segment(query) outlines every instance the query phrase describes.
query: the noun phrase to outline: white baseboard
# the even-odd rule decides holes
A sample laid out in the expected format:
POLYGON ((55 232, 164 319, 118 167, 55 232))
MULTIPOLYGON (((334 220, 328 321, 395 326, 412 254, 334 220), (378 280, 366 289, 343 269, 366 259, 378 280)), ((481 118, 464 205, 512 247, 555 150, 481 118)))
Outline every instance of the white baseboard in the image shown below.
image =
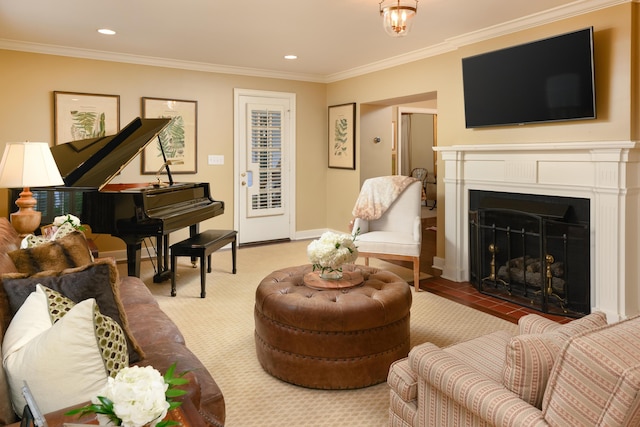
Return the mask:
POLYGON ((319 237, 326 231, 328 231, 328 229, 313 229, 311 230, 307 230, 296 232, 295 239, 296 240, 301 240, 314 239, 319 237))
POLYGON ((445 263, 445 259, 440 257, 433 257, 433 263, 432 268, 437 269, 443 271, 444 269, 445 263))

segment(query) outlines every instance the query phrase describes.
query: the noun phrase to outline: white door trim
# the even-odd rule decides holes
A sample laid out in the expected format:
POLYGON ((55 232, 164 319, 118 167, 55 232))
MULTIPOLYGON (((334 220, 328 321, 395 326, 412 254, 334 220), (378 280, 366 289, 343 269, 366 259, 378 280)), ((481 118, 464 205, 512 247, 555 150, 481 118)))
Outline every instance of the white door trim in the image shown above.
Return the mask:
POLYGON ((289 143, 287 149, 287 154, 290 160, 288 163, 289 167, 288 199, 289 201, 288 206, 290 219, 289 226, 289 238, 294 241, 296 230, 296 140, 296 94, 294 93, 267 91, 237 88, 234 88, 234 170, 233 174, 234 196, 234 229, 237 231, 240 223, 240 210, 239 206, 240 186, 241 177, 239 176, 240 164, 240 146, 243 142, 239 140, 241 132, 239 128, 240 124, 240 117, 245 113, 240 108, 240 97, 247 96, 269 98, 288 98, 290 107, 288 133, 289 143))

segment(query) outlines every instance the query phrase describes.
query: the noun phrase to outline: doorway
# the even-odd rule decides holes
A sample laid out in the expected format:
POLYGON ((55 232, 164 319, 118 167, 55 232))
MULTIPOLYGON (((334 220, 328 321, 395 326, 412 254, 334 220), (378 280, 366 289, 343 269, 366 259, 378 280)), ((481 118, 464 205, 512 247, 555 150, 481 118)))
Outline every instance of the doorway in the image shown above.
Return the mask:
POLYGON ((295 94, 263 91, 236 89, 234 93, 234 168, 236 172, 234 186, 234 226, 238 233, 238 243, 243 244, 287 239, 291 239, 295 231, 295 162, 291 160, 295 158, 295 94))
MULTIPOLYGON (((439 263, 437 258, 438 218, 436 206, 437 194, 436 178, 437 174, 437 155, 432 149, 437 143, 437 93, 433 92, 373 102, 361 105, 360 112, 360 145, 361 151, 359 168, 361 184, 367 178, 392 174, 410 175, 412 167, 423 167, 429 170, 426 187, 427 194, 423 203, 422 214, 422 246, 420 271, 435 276, 440 276, 439 263), (427 138, 416 136, 411 140, 402 136, 402 114, 413 115, 431 121, 431 128, 423 131, 429 134, 427 138), (405 170, 401 169, 400 158, 403 154, 407 154, 404 163, 405 170)), ((421 126, 416 124, 416 129, 421 126)))

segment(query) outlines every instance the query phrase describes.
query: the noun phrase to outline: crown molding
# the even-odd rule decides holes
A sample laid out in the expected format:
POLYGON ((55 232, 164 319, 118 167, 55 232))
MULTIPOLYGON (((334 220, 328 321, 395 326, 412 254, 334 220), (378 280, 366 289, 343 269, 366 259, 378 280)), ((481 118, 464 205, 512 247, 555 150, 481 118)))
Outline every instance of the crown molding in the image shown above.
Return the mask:
POLYGON ((578 0, 572 3, 518 19, 510 21, 458 36, 447 39, 441 44, 418 50, 345 71, 326 76, 326 82, 330 83, 394 67, 459 49, 464 46, 484 41, 489 39, 514 33, 538 26, 626 3, 640 3, 640 0, 578 0))
POLYGON ((402 65, 453 51, 463 46, 506 35, 538 26, 626 3, 640 3, 640 0, 576 0, 575 2, 525 17, 469 33, 447 39, 445 42, 365 65, 329 75, 293 73, 223 65, 117 53, 52 45, 25 42, 5 39, 0 39, 0 49, 80 58, 187 70, 204 72, 312 82, 317 83, 331 83, 402 65))
POLYGON ((603 9, 627 3, 639 2, 640 0, 579 0, 572 3, 554 8, 543 12, 538 13, 473 32, 447 39, 447 43, 454 45, 456 48, 521 31, 542 25, 570 18, 603 9))
POLYGON ((325 83, 327 78, 318 74, 305 74, 266 70, 206 63, 136 55, 117 53, 96 50, 73 48, 62 46, 34 43, 5 39, 0 39, 0 49, 19 51, 95 60, 161 67, 213 73, 228 74, 268 78, 325 83))

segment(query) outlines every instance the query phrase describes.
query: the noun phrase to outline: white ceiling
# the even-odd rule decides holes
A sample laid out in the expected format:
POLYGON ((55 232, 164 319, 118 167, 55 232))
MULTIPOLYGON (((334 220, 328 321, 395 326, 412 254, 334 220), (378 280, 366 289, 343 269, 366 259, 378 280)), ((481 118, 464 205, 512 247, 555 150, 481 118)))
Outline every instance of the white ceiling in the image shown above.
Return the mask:
POLYGON ((612 0, 420 0, 412 32, 406 37, 390 38, 382 28, 377 0, 43 0, 0 0, 0 48, 187 68, 328 82, 424 57, 436 52, 450 50, 467 38, 494 35, 573 15, 621 1, 612 0), (118 31, 116 36, 99 35, 95 30, 106 27, 118 31), (284 54, 297 54, 299 59, 292 61, 283 59, 284 54))

